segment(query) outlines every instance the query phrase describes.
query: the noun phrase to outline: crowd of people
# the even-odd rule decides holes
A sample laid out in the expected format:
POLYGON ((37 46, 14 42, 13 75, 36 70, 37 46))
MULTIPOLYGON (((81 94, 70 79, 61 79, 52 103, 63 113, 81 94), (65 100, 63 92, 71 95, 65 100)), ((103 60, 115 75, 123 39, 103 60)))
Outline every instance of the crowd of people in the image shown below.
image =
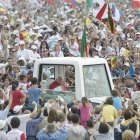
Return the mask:
POLYGON ((115 28, 115 32, 113 33, 109 30, 106 21, 101 21, 94 17, 92 11, 88 12, 85 12, 85 3, 83 2, 74 9, 73 9, 69 3, 62 1, 56 1, 55 5, 49 5, 47 0, 24 0, 12 0, 12 7, 4 10, 0 10, 0 94, 0 140, 84 140, 131 140, 140 139, 139 121, 140 117, 139 107, 140 103, 140 19, 139 12, 132 9, 128 3, 123 3, 118 0, 116 6, 119 10, 120 14, 119 22, 114 20, 115 28), (86 33, 86 57, 97 58, 105 58, 109 65, 115 89, 111 91, 111 97, 107 98, 105 102, 100 105, 92 106, 92 104, 85 96, 80 101, 75 99, 69 104, 65 102, 63 98, 53 99, 46 102, 41 98, 44 91, 38 83, 38 79, 33 76, 33 69, 35 60, 50 57, 80 57, 81 53, 80 48, 82 42, 82 38, 84 26, 84 22, 87 17, 91 22, 87 24, 86 33))

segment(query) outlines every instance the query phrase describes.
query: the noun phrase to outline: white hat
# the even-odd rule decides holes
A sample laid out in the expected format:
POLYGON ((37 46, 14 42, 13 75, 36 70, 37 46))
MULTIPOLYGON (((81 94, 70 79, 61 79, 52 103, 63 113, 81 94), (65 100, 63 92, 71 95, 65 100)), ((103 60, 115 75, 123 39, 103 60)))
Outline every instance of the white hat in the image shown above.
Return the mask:
POLYGON ((4 20, 8 20, 8 19, 5 15, 3 18, 4 20))
POLYGON ((137 44, 135 47, 140 49, 140 44, 137 44))
POLYGON ((20 41, 20 45, 25 45, 25 42, 24 41, 20 41))
POLYGON ((32 26, 31 25, 27 23, 26 25, 25 23, 25 28, 28 27, 32 26))
POLYGON ((39 37, 42 37, 42 34, 40 33, 39 32, 37 36, 39 37))
POLYGON ((22 25, 20 29, 22 31, 26 30, 25 29, 24 25, 22 25))
POLYGON ((44 33, 44 30, 43 29, 39 29, 38 33, 44 33))
POLYGON ((32 45, 31 48, 32 49, 37 49, 37 46, 36 45, 32 45))
POLYGON ((19 62, 21 60, 25 61, 25 58, 23 57, 19 57, 19 62))
POLYGON ((18 113, 23 107, 22 105, 18 105, 14 107, 13 110, 14 113, 18 113))
POLYGON ((61 36, 58 40, 59 41, 64 39, 62 38, 61 36))
POLYGON ((20 46, 18 45, 20 44, 16 43, 12 46, 15 47, 20 46))
POLYGON ((44 28, 48 28, 48 26, 44 24, 44 25, 41 26, 40 29, 44 28))
POLYGON ((36 26, 32 29, 39 30, 39 26, 36 26))
POLYGON ((18 31, 16 30, 12 32, 11 31, 11 35, 16 35, 17 36, 18 35, 18 31))
POLYGON ((34 32, 30 32, 30 36, 36 36, 36 33, 34 32))
POLYGON ((134 17, 131 15, 127 16, 130 17, 134 17))
POLYGON ((47 32, 52 32, 53 30, 49 28, 48 30, 47 28, 47 32))
POLYGON ((133 41, 133 39, 131 38, 126 39, 129 41, 133 41))
POLYGON ((128 67, 130 67, 130 64, 127 62, 125 62, 124 65, 128 67))
POLYGON ((137 32, 136 35, 140 35, 140 32, 137 32))
POLYGON ((0 105, 3 104, 4 104, 4 100, 1 100, 0 98, 0 105))
POLYGON ((9 45, 7 45, 7 48, 9 49, 13 48, 9 45))
POLYGON ((6 121, 2 120, 0 120, 0 129, 3 129, 6 124, 6 121))

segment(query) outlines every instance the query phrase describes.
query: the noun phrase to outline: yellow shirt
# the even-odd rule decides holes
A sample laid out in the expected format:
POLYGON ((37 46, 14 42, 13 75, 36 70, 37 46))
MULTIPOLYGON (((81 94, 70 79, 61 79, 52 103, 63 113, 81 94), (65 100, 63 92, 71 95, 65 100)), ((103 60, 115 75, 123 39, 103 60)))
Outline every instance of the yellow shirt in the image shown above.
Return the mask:
POLYGON ((113 105, 105 105, 103 108, 102 117, 101 121, 104 122, 113 122, 117 117, 117 111, 113 105))

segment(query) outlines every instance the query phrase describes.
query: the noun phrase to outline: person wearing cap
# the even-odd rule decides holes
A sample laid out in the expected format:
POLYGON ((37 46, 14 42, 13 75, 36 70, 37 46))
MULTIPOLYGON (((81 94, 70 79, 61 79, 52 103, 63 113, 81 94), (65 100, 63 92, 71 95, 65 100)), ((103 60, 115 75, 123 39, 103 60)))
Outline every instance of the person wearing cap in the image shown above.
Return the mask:
POLYGON ((6 131, 5 133, 4 129, 6 125, 6 121, 2 120, 0 120, 0 140, 6 140, 6 131))
POLYGON ((18 105, 13 108, 13 113, 14 111, 15 115, 9 116, 6 120, 7 123, 10 124, 12 118, 16 116, 17 117, 21 120, 20 121, 19 130, 24 132, 26 137, 26 126, 27 120, 28 122, 30 118, 31 118, 36 114, 37 110, 37 103, 36 102, 32 102, 33 106, 34 104, 34 108, 33 112, 27 111, 29 112, 25 114, 22 112, 23 106, 22 105, 18 105))
POLYGON ((33 58, 31 59, 40 59, 41 57, 39 53, 37 53, 37 46, 36 45, 32 45, 31 48, 33 52, 33 58))
POLYGON ((129 62, 125 62, 123 66, 123 68, 121 72, 121 77, 123 78, 127 77, 131 78, 135 78, 133 76, 135 75, 135 71, 131 63, 129 62))
POLYGON ((61 50, 64 54, 64 50, 68 49, 67 44, 65 43, 63 38, 59 38, 58 40, 58 44, 59 43, 61 47, 61 50))
POLYGON ((61 128, 61 129, 56 126, 57 125, 53 123, 49 123, 46 127, 47 128, 44 128, 38 132, 36 137, 37 137, 38 140, 53 140, 51 139, 60 140, 67 140, 68 136, 68 132, 64 129, 61 128))
POLYGON ((9 45, 13 46, 12 45, 14 44, 16 37, 17 39, 17 34, 14 32, 12 32, 11 35, 11 39, 9 41, 9 45))
POLYGON ((12 127, 11 131, 8 132, 6 136, 6 140, 15 140, 13 139, 18 140, 26 140, 25 133, 24 132, 19 130, 20 123, 21 123, 19 118, 17 117, 13 117, 10 122, 11 127, 12 127))
POLYGON ((37 34, 31 31, 30 34, 30 44, 34 44, 34 43, 36 40, 37 34))
POLYGON ((133 46, 139 45, 140 43, 140 32, 137 32, 136 35, 136 39, 133 43, 133 46))
POLYGON ((43 41, 43 36, 40 32, 37 36, 37 38, 34 42, 34 44, 37 46, 38 50, 40 46, 42 41, 43 41))
POLYGON ((94 47, 92 49, 91 47, 89 51, 90 57, 96 58, 99 58, 98 54, 98 50, 94 47))
POLYGON ((104 47, 102 47, 100 55, 101 58, 106 58, 104 59, 108 58, 108 52, 106 48, 104 47))
POLYGON ((33 54, 27 49, 25 47, 25 42, 24 41, 20 41, 20 49, 17 53, 17 58, 23 57, 23 59, 24 57, 26 61, 29 61, 32 57, 33 54))
POLYGON ((137 81, 140 80, 140 65, 136 65, 135 68, 135 73, 134 77, 137 81))
POLYGON ((38 33, 39 27, 40 26, 37 26, 33 27, 33 32, 38 33))

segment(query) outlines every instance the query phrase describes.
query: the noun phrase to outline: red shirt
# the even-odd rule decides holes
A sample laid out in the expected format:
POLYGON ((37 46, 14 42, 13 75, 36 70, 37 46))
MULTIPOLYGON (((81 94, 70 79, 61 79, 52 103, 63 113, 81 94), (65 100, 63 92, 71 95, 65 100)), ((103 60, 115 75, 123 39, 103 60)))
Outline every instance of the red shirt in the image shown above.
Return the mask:
POLYGON ((59 86, 61 86, 59 85, 61 84, 56 81, 54 81, 54 82, 50 84, 49 89, 53 89, 52 90, 59 86))
POLYGON ((13 97, 12 104, 10 110, 14 110, 12 109, 17 105, 21 105, 21 100, 24 96, 20 90, 15 90, 12 94, 12 99, 13 97))

